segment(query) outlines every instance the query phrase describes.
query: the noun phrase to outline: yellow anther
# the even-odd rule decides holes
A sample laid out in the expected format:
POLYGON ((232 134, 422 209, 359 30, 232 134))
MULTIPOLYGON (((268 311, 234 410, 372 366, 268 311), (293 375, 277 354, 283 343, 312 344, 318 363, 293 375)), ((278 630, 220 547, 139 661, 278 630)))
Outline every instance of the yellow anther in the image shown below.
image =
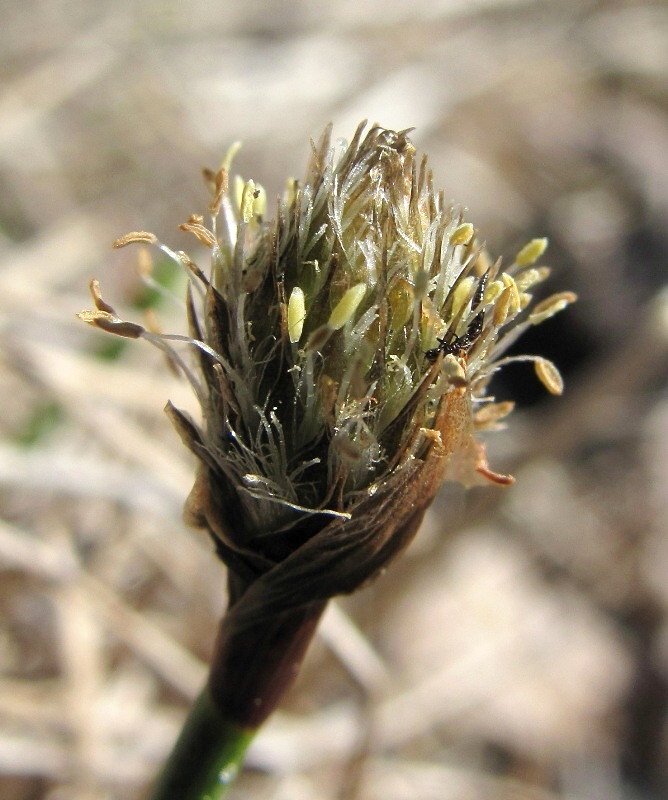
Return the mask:
POLYGON ((512 412, 515 404, 511 401, 504 401, 502 402, 485 404, 474 414, 474 424, 477 429, 487 429, 494 426, 501 420, 512 412))
POLYGON ((445 374, 446 374, 451 383, 460 384, 464 384, 466 381, 466 374, 465 370, 457 357, 452 354, 448 354, 443 358, 442 369, 445 374))
POLYGON ((501 294, 505 288, 505 284, 500 280, 496 280, 489 284, 484 294, 483 301, 483 305, 488 305, 494 302, 501 294))
POLYGON ((468 244, 471 240, 474 234, 474 226, 470 223, 463 223, 458 226, 450 236, 450 242, 454 245, 461 245, 468 244))
POLYGON ((538 238, 532 240, 519 251, 515 259, 515 263, 519 266, 527 266, 533 264, 545 251, 548 245, 548 238, 538 238))
POLYGON ((525 292, 521 292, 519 296, 520 302, 520 310, 526 309, 532 301, 533 297, 530 293, 525 292))
POLYGON ((148 244, 156 244, 158 241, 155 235, 149 232, 143 231, 136 231, 127 234, 115 240, 112 246, 114 248, 120 248, 132 243, 140 242, 148 244))
POLYGON ((348 289, 331 313, 327 325, 332 330, 339 330, 352 318, 365 295, 367 290, 367 284, 361 283, 348 289))
POLYGON ((553 316, 577 300, 577 296, 574 292, 565 291, 553 295, 538 303, 529 317, 529 321, 533 324, 538 324, 553 316))
POLYGON ((299 287, 294 287, 291 293, 288 304, 287 318, 288 330, 290 342, 294 343, 298 342, 301 337, 304 322, 306 314, 305 305, 305 296, 303 290, 299 287))
POLYGON ((468 303, 471 297, 474 285, 477 283, 473 276, 466 276, 457 286, 454 291, 452 312, 455 316, 460 310, 464 306, 468 303))
POLYGON ((502 273, 501 277, 506 287, 510 293, 509 308, 508 306, 507 317, 513 318, 520 310, 521 306, 521 300, 515 280, 511 276, 506 273, 502 273))
POLYGON ((502 326, 507 319, 512 297, 512 291, 510 287, 506 287, 501 294, 494 307, 493 318, 493 325, 498 328, 502 326))
POLYGON ((252 210, 254 216, 263 218, 266 216, 267 206, 267 196, 265 188, 260 184, 256 184, 256 195, 254 199, 252 210))
POLYGON ((538 268, 531 268, 518 275, 515 279, 519 291, 524 291, 547 278, 550 272, 549 267, 542 267, 538 268))
POLYGON ((241 198, 240 208, 240 212, 242 220, 247 223, 253 218, 254 206, 257 190, 253 180, 248 180, 244 186, 241 198))
POLYGON ((547 359, 539 358, 535 362, 535 371, 537 376, 541 382, 550 393, 554 395, 562 395, 564 386, 563 380, 559 371, 555 365, 547 359))

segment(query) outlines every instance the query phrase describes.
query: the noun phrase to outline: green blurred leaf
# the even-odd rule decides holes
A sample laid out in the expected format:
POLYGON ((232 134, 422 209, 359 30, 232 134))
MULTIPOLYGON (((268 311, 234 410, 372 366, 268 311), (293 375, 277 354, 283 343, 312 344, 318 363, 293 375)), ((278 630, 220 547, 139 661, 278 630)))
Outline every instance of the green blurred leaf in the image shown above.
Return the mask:
POLYGON ((46 436, 60 424, 64 417, 64 412, 62 406, 54 400, 50 400, 39 404, 33 411, 24 425, 22 430, 19 431, 16 438, 19 444, 26 447, 33 446, 46 436))
MULTIPOLYGON (((151 275, 152 280, 161 287, 166 290, 172 290, 175 284, 180 276, 178 271, 170 260, 164 258, 155 261, 151 275)), ((163 294, 158 288, 154 288, 150 286, 143 285, 139 287, 137 292, 131 303, 132 307, 139 310, 145 310, 150 308, 154 308, 160 305, 164 298, 163 294)))
POLYGON ((104 361, 117 361, 125 351, 128 343, 127 340, 117 337, 106 336, 95 350, 95 356, 104 361))

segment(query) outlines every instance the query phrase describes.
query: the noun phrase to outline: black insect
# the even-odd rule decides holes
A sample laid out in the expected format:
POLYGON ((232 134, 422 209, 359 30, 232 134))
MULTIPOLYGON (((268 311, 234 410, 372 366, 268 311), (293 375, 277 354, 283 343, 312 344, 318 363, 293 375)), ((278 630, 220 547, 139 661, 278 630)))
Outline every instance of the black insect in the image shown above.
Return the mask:
MULTIPOLYGON (((480 311, 474 318, 463 335, 450 340, 437 337, 439 345, 426 351, 425 356, 428 361, 435 362, 440 354, 446 355, 450 354, 454 355, 470 350, 482 332, 484 320, 484 312, 480 311)), ((486 287, 489 274, 489 270, 480 278, 471 302, 471 310, 475 310, 482 301, 486 287)))

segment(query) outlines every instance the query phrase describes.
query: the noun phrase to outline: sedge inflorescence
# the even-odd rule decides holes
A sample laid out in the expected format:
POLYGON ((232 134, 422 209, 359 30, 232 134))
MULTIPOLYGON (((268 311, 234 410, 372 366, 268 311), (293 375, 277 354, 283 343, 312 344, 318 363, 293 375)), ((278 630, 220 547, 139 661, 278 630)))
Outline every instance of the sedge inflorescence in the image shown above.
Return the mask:
MULTIPOLYGON (((385 510, 384 519, 369 526, 388 526, 394 508, 398 526, 419 518, 445 476, 471 483, 480 478, 503 483, 510 480, 491 471, 475 437, 477 429, 494 427, 512 409, 510 403, 496 403, 486 394, 492 373, 511 359, 503 354, 525 329, 550 317, 576 299, 566 291, 533 305, 531 290, 548 276, 549 268, 535 265, 548 244, 543 238, 530 241, 506 267, 491 259, 463 210, 446 203, 443 192, 436 192, 426 158, 418 156, 406 132, 361 125, 350 143, 332 143, 329 128, 314 147, 305 180, 289 182, 272 221, 267 221, 265 191, 252 181, 229 181, 232 148, 219 171, 204 173, 211 192, 208 222, 195 215, 182 226, 210 251, 210 263, 201 267, 183 252, 173 252, 150 234, 138 231, 119 239, 116 247, 139 241, 157 246, 188 274, 188 335, 164 335, 120 318, 92 283, 96 309, 79 315, 87 322, 119 335, 148 339, 177 361, 191 380, 202 406, 201 424, 170 406, 168 410, 183 438, 200 460, 200 471, 188 505, 190 520, 211 530, 223 558, 234 569, 249 576, 266 573, 317 534, 348 531, 357 514, 369 514, 375 497, 385 510), (180 340, 197 349, 194 368, 177 348, 180 340)), ((539 377, 550 392, 561 393, 562 384, 556 367, 541 357, 531 357, 539 377)), ((382 565, 380 556, 362 574, 363 579, 382 565)), ((338 581, 331 592, 352 588, 354 582, 338 581)), ((388 551, 386 534, 377 548, 388 551)))

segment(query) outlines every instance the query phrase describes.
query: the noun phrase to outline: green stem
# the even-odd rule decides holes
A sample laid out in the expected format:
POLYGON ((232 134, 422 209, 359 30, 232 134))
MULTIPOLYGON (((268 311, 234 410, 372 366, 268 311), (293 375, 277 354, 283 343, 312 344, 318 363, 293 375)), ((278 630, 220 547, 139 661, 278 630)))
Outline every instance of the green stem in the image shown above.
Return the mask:
POLYGON ((149 800, 219 800, 225 796, 240 770, 243 757, 257 730, 241 727, 225 718, 214 704, 207 686, 194 703, 174 748, 153 791, 149 800))

